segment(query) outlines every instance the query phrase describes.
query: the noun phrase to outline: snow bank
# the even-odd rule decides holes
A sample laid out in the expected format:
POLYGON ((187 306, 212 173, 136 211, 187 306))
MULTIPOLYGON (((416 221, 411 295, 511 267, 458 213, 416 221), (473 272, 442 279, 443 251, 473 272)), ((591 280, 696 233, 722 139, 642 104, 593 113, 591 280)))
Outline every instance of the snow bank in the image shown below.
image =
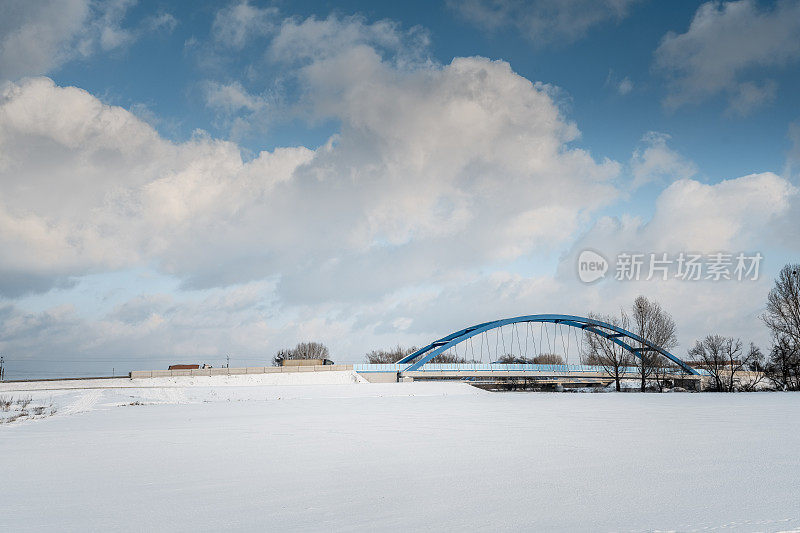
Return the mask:
POLYGON ((216 376, 192 376, 132 379, 128 378, 19 382, 0 383, 0 392, 71 389, 147 387, 196 387, 287 385, 321 385, 367 383, 367 381, 355 372, 351 370, 347 371, 304 372, 216 376))
POLYGON ((49 382, 5 383, 0 391, 0 396, 11 399, 30 398, 36 402, 54 406, 57 417, 119 407, 160 404, 188 404, 222 402, 252 402, 280 400, 414 396, 474 395, 488 393, 461 382, 431 382, 371 384, 353 371, 314 372, 220 376, 208 376, 106 380, 84 380, 49 382))

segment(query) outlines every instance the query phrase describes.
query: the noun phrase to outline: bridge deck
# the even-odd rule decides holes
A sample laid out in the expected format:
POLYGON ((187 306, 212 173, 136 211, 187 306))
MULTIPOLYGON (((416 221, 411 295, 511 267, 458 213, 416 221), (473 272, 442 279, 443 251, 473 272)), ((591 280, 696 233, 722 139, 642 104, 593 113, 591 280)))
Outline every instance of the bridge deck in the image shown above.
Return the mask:
MULTIPOLYGON (((590 365, 515 364, 491 364, 477 363, 455 364, 441 364, 429 363, 416 370, 403 372, 409 366, 405 364, 355 364, 353 368, 357 372, 361 373, 378 372, 402 372, 404 376, 427 376, 440 375, 448 377, 467 376, 505 376, 524 377, 545 376, 568 377, 609 377, 608 372, 602 367, 590 365)), ((671 378, 690 379, 699 379, 700 376, 693 376, 670 369, 665 369, 664 374, 671 378)), ((628 378, 637 375, 639 370, 635 367, 626 367, 623 372, 628 378)), ((707 374, 705 370, 698 370, 701 375, 707 374)))

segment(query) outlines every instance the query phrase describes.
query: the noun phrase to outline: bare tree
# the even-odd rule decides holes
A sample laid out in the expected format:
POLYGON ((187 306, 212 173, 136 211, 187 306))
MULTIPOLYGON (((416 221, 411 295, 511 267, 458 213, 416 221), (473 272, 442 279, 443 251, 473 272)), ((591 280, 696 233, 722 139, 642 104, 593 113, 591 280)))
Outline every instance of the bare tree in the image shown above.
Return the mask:
MULTIPOLYGON (((594 333, 584 330, 584 346, 581 358, 583 364, 601 366, 608 375, 614 378, 617 392, 621 390, 620 381, 631 365, 633 357, 630 352, 610 339, 594 333)), ((621 310, 620 317, 609 316, 605 317, 590 314, 590 317, 624 329, 629 326, 629 318, 625 312, 621 310)))
POLYGON ((652 375, 659 392, 663 392, 668 385, 668 376, 678 374, 684 372, 674 362, 660 354, 655 354, 653 363, 654 365, 652 375))
POLYGON ((497 361, 498 363, 509 364, 538 364, 561 365, 565 364, 563 357, 557 354, 551 353, 543 353, 531 358, 509 354, 500 357, 497 361))
POLYGON ((366 363, 375 364, 393 364, 410 354, 418 350, 416 347, 405 348, 398 344, 395 348, 388 350, 374 350, 365 355, 366 363))
MULTIPOLYGON (((676 325, 670 314, 665 311, 658 302, 652 301, 643 296, 638 296, 632 307, 631 323, 632 331, 640 337, 661 348, 668 351, 677 345, 676 325)), ((634 360, 639 374, 641 392, 645 391, 648 378, 652 376, 663 362, 660 354, 642 343, 637 343, 639 348, 638 355, 634 360)))
POLYGON ((766 369, 765 358, 761 350, 751 343, 750 354, 750 359, 744 368, 749 374, 747 381, 740 381, 740 386, 743 391, 754 391, 758 390, 760 384, 767 376, 766 369))
POLYGON ((800 345, 800 264, 787 264, 780 272, 768 296, 766 309, 761 319, 771 330, 776 338, 788 338, 796 346, 800 345))
POLYGON ((329 350, 324 344, 316 342, 301 342, 291 349, 285 349, 278 351, 273 360, 273 365, 280 366, 283 360, 306 359, 329 359, 329 350))
MULTIPOLYGON (((374 350, 370 352, 365 356, 368 363, 375 364, 391 364, 416 351, 417 347, 404 348, 400 345, 390 350, 374 350)), ((448 351, 437 355, 429 361, 430 363, 443 364, 460 364, 477 362, 458 355, 455 351, 448 351)))
POLYGON ((478 362, 473 360, 469 360, 464 357, 460 356, 456 353, 448 352, 444 352, 434 357, 430 362, 432 363, 445 364, 458 364, 473 363, 478 362))
POLYGON ((786 264, 780 272, 768 296, 766 309, 761 319, 771 330, 775 340, 765 370, 770 380, 776 387, 787 390, 800 390, 800 264, 786 264))
POLYGON ((765 373, 774 386, 782 390, 800 390, 800 350, 788 335, 780 335, 776 339, 772 348, 769 359, 765 366, 765 373))
POLYGON ((713 380, 712 387, 714 391, 733 392, 737 389, 737 374, 761 357, 761 352, 755 345, 751 344, 748 350, 744 352, 741 340, 717 335, 709 335, 702 340, 696 341, 695 346, 688 352, 694 359, 700 362, 702 367, 708 371, 713 380))
POLYGON ((564 358, 561 355, 553 353, 544 353, 536 356, 531 359, 534 364, 563 365, 565 364, 564 358))

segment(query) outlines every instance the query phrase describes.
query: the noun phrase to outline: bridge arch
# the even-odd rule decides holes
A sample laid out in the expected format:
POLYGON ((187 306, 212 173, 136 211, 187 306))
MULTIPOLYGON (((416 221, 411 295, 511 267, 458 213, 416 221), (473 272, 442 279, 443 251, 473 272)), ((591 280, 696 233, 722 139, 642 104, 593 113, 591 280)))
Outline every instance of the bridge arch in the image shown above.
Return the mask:
POLYGON ((571 315, 549 314, 539 314, 535 315, 527 315, 481 323, 458 331, 439 339, 401 359, 398 364, 409 364, 402 372, 417 370, 436 356, 478 334, 504 326, 517 323, 534 322, 562 324, 595 334, 610 340, 640 359, 643 351, 654 351, 676 363, 681 369, 692 375, 700 375, 697 371, 683 361, 654 343, 620 327, 596 319, 571 315), (632 346, 637 343, 639 347, 632 346))

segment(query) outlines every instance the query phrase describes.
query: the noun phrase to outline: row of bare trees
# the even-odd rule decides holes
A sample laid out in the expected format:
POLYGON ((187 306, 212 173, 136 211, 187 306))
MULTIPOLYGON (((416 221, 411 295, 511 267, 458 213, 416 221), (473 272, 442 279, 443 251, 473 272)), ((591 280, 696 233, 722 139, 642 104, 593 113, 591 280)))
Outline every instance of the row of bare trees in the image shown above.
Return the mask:
POLYGON ((329 350, 324 344, 317 342, 300 342, 293 348, 279 350, 273 358, 273 365, 280 366, 284 360, 311 359, 320 359, 322 360, 329 359, 329 350))
MULTIPOLYGON (((392 364, 411 354, 419 349, 414 346, 406 348, 399 345, 394 348, 387 350, 374 350, 365 355, 366 363, 375 364, 392 364)), ((441 364, 458 364, 473 363, 477 362, 457 355, 445 352, 434 357, 430 362, 441 364)))
POLYGON ((507 354, 500 357, 497 361, 498 363, 509 364, 533 364, 556 365, 561 365, 565 364, 564 358, 561 355, 553 353, 543 353, 532 357, 516 356, 512 354, 507 354))

